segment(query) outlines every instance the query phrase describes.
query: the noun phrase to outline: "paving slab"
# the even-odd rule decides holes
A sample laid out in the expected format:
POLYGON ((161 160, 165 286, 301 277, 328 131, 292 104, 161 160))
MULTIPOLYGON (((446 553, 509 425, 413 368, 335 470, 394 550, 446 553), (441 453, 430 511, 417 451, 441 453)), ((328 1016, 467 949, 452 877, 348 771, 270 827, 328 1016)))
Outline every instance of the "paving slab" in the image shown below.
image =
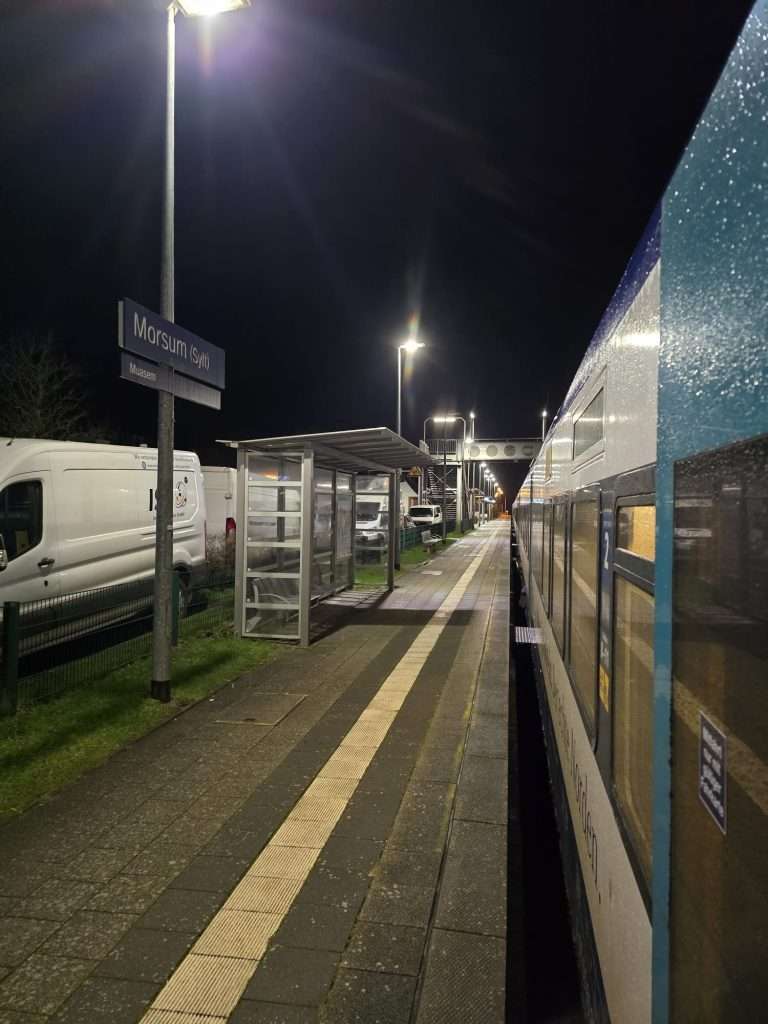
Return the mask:
POLYGON ((157 985, 123 979, 89 977, 52 1018, 44 1018, 52 1024, 136 1024, 148 1008, 157 991, 157 985))
POLYGON ((342 961, 342 967, 360 970, 417 976, 420 970, 427 933, 426 929, 365 921, 360 921, 355 928, 352 938, 345 951, 342 961))
POLYGON ((244 998, 267 1002, 317 1006, 323 1003, 334 979, 340 956, 337 952, 293 948, 277 945, 273 945, 258 966, 245 991, 244 998))
POLYGON ((35 953, 0 983, 0 1007, 17 1011, 24 1011, 49 1015, 55 1012, 67 998, 93 970, 95 965, 93 961, 35 953))
POLYGON ((416 979, 402 975, 363 971, 342 968, 338 973, 333 989, 324 1008, 324 1019, 327 1024, 408 1024, 415 995, 416 979))
POLYGON ((484 1024, 505 1021, 505 972, 506 962, 505 945, 502 939, 435 929, 432 934, 424 979, 415 1024, 484 1024))
POLYGON ((132 927, 94 971, 97 976, 118 978, 159 984, 165 982, 197 938, 197 934, 132 927))
POLYGON ((40 952, 51 955, 93 960, 102 960, 137 920, 136 915, 89 911, 78 911, 55 933, 41 946, 40 952))

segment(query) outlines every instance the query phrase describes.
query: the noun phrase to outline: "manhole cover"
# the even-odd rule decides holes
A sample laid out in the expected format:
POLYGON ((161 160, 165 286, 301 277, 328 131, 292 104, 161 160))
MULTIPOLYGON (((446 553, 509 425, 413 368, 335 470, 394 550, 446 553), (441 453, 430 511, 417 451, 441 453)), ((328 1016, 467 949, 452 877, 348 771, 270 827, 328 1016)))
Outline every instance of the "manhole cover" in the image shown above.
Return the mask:
POLYGON ((257 693, 247 696, 229 708, 216 721, 222 723, 239 723, 265 725, 276 725, 292 711, 304 698, 306 694, 268 693, 257 693))

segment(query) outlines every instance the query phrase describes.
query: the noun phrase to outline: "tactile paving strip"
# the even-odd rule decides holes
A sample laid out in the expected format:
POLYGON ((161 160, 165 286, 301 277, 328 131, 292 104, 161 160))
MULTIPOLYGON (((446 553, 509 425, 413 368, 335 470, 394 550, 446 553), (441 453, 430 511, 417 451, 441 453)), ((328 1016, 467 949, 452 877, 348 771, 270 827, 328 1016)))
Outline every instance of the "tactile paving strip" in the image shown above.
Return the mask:
MULTIPOLYGON (((202 956, 189 953, 153 1002, 153 1009, 165 1009, 227 1018, 235 1006, 257 966, 257 961, 213 956, 202 956)), ((141 1024, 147 1024, 146 1017, 141 1024)))
MULTIPOLYGON (((484 556, 478 554, 473 561, 406 654, 387 679, 288 817, 245 875, 156 998, 152 1007, 142 1019, 142 1024, 195 1024, 199 1021, 225 1021, 240 998, 274 934, 310 872, 328 838, 397 715, 399 710, 484 556), (375 703, 377 699, 397 706, 390 708, 375 703)), ((283 707, 271 707, 277 714, 283 707)))

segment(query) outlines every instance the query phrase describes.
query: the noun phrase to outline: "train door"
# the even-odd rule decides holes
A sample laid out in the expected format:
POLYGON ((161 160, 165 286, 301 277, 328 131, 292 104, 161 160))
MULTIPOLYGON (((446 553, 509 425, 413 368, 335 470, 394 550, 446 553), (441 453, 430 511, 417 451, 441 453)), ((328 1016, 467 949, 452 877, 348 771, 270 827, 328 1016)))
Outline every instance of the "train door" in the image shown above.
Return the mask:
POLYGON ((674 541, 672 777, 672 834, 670 890, 671 1020, 676 1023, 717 1024, 765 1020, 768 1001, 768 688, 768 440, 759 438, 678 462, 675 469, 674 541))

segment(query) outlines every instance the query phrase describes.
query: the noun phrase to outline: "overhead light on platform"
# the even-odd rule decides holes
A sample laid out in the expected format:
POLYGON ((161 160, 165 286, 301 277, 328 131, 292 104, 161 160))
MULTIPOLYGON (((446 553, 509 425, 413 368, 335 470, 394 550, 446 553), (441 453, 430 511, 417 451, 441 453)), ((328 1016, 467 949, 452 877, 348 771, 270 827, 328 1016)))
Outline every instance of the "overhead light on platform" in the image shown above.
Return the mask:
POLYGON ((411 337, 401 344, 399 348, 409 353, 413 353, 422 348, 425 347, 425 343, 417 340, 416 338, 411 337))

